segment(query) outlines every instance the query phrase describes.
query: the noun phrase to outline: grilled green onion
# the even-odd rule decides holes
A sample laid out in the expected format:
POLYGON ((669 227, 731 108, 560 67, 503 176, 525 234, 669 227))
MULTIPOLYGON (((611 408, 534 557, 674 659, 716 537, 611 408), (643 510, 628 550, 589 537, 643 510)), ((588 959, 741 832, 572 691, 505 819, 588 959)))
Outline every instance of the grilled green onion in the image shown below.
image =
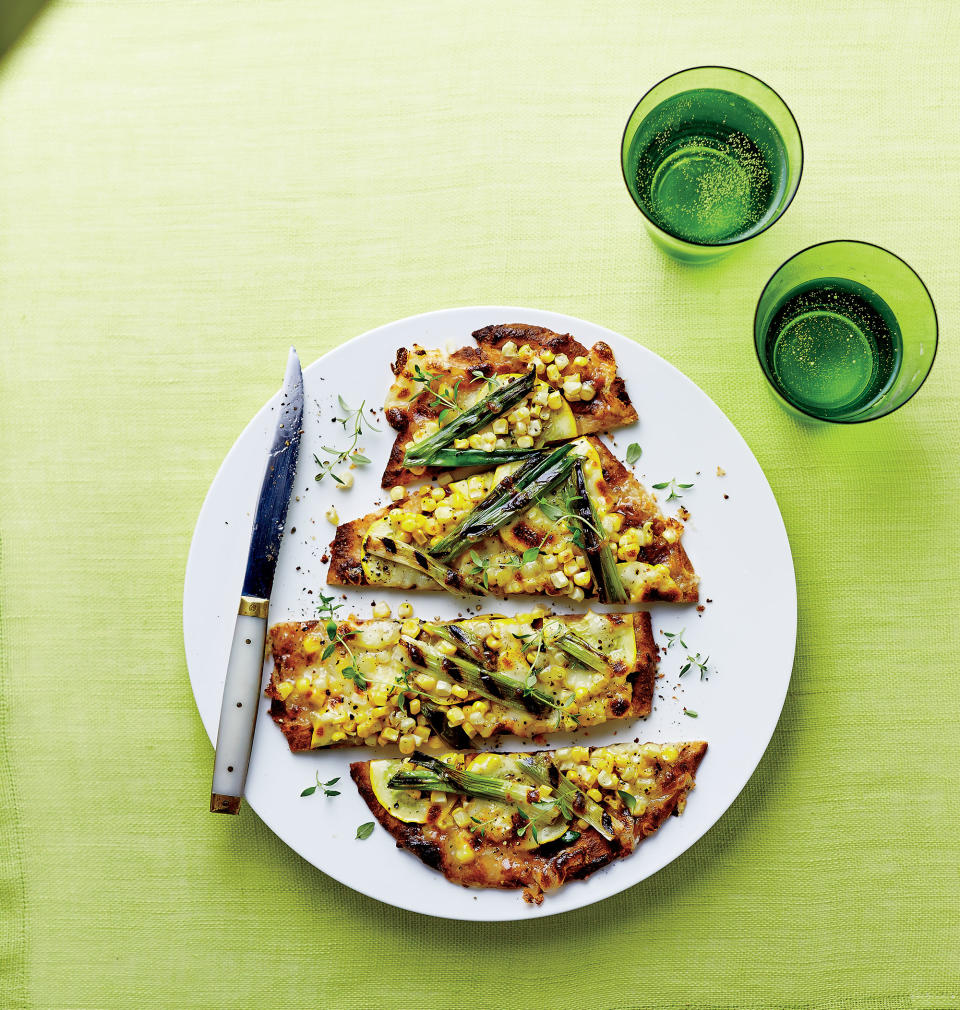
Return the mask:
POLYGON ((453 792, 515 804, 534 805, 543 803, 536 788, 519 783, 452 768, 439 759, 431 757, 419 751, 414 751, 410 760, 426 770, 400 771, 387 782, 388 789, 414 789, 453 792))
POLYGON ((565 652, 580 664, 601 672, 609 670, 611 665, 609 659, 573 631, 568 629, 552 643, 565 652))
POLYGON ((456 439, 465 438, 475 433, 496 418, 508 412, 528 396, 533 389, 536 372, 532 368, 522 376, 491 392, 431 436, 410 446, 405 452, 404 466, 425 466, 472 465, 464 463, 454 464, 440 462, 434 457, 438 450, 449 448, 456 439))
POLYGON ((448 561, 485 537, 495 532, 515 519, 539 499, 553 490, 567 479, 573 467, 575 456, 569 455, 573 443, 566 443, 553 450, 542 450, 534 454, 514 472, 499 482, 476 507, 439 541, 429 549, 430 555, 442 561, 448 561))
POLYGON ((526 773, 538 784, 552 786, 557 802, 562 806, 569 808, 573 815, 580 817, 593 827, 608 841, 613 839, 615 831, 622 829, 622 824, 599 804, 589 798, 549 761, 539 754, 526 754, 519 759, 519 763, 526 773))
POLYGON ((456 571, 409 544, 389 537, 368 539, 366 550, 370 555, 409 567, 428 575, 444 589, 453 593, 487 596, 491 594, 480 580, 456 571))
POLYGON ((600 602, 622 604, 629 601, 609 542, 601 536, 598 516, 586 486, 582 463, 579 459, 574 462, 573 475, 573 492, 570 497, 571 511, 576 515, 584 546, 598 590, 600 602))
POLYGON ((407 465, 427 465, 449 469, 461 467, 483 466, 492 467, 507 463, 526 460, 534 453, 540 451, 536 449, 497 449, 489 450, 442 448, 431 454, 428 464, 414 463, 407 465))
POLYGON ((433 731, 445 742, 455 750, 462 750, 469 749, 471 745, 471 739, 460 726, 454 726, 449 723, 446 717, 446 711, 444 707, 434 705, 421 696, 421 711, 433 731))
MULTIPOLYGON (((551 710, 558 711, 558 726, 562 721, 562 707, 552 698, 534 687, 526 688, 522 682, 497 671, 485 669, 458 655, 447 656, 422 641, 401 634, 400 640, 406 647, 411 660, 416 665, 429 670, 433 673, 460 681, 478 695, 511 708, 519 708, 541 717, 551 710)), ((429 625, 425 625, 425 630, 429 630, 429 625)))
POLYGON ((438 624, 430 622, 423 622, 422 627, 425 632, 440 638, 455 646, 460 653, 467 659, 486 669, 496 670, 496 664, 489 659, 482 639, 458 623, 444 624, 438 624))

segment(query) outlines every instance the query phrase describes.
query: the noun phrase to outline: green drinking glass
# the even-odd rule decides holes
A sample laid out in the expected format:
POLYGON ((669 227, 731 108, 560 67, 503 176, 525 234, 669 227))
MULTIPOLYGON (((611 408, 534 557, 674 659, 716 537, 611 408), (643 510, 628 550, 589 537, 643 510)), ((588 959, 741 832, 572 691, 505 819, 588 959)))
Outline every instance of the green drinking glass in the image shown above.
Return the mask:
POLYGON ((769 280, 757 304, 754 327, 755 345, 759 362, 779 402, 797 416, 838 423, 857 423, 885 416, 906 403, 920 388, 932 368, 938 341, 938 325, 934 304, 922 280, 903 260, 879 246, 845 239, 811 246, 786 261, 769 280))
POLYGON ((696 67, 668 76, 644 95, 628 119, 622 139, 621 162, 625 183, 655 243, 672 256, 687 262, 702 262, 722 256, 739 244, 765 231, 785 212, 797 190, 802 172, 803 152, 799 129, 788 107, 772 89, 752 75, 727 67, 696 67))

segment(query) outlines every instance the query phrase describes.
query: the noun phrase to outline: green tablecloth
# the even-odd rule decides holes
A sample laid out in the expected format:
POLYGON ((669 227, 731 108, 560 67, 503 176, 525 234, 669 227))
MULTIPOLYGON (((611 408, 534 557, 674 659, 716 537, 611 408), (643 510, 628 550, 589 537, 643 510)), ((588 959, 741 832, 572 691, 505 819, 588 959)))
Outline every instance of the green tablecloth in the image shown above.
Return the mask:
POLYGON ((0 341, 2 345, 2 698, 0 702, 0 1005, 7 1007, 221 1006, 625 1008, 734 1007, 945 1008, 960 1003, 958 920, 957 418, 958 230, 957 6, 882 3, 484 4, 54 0, 0 62, 0 341), (753 448, 779 499, 796 558, 800 607, 798 657, 780 728, 748 788, 708 836, 656 877, 600 905, 535 924, 461 925, 405 914, 349 891, 292 855, 248 809, 236 821, 206 813, 212 754, 191 698, 181 644, 180 599, 187 545, 204 492, 235 435, 274 389, 288 343, 308 361, 363 329, 421 310, 476 303, 531 305, 587 317, 639 340, 680 367, 721 405, 753 448), (662 75, 696 63, 725 63, 757 73, 784 96, 802 127, 807 160, 797 200, 775 229, 718 265, 691 270, 664 259, 649 243, 619 175, 619 133, 635 100, 662 75), (940 312, 941 353, 926 387, 904 411, 863 427, 807 429, 769 401, 751 347, 752 310, 765 278, 794 250, 834 236, 869 239, 901 253, 927 281, 940 312))

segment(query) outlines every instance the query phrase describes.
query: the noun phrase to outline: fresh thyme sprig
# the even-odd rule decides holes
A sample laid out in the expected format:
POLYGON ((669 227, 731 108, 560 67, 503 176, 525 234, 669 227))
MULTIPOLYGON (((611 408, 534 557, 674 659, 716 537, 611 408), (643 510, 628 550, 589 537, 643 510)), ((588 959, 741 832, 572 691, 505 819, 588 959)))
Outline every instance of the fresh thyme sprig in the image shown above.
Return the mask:
POLYGON ((698 652, 695 657, 688 654, 686 658, 687 662, 682 667, 679 675, 682 677, 692 669, 695 668, 700 671, 700 680, 704 678, 708 670, 709 656, 701 660, 701 654, 698 652))
POLYGON ((442 376, 424 370, 415 362, 414 367, 414 381, 424 386, 426 390, 432 394, 434 398, 429 404, 430 408, 440 406, 444 408, 437 417, 441 426, 451 412, 461 412, 457 400, 461 379, 456 379, 449 396, 443 392, 442 381, 442 376), (437 389, 432 385, 438 383, 437 389))
POLYGON ((314 794, 318 789, 322 791, 322 795, 326 797, 332 797, 340 795, 340 791, 329 788, 339 782, 339 776, 335 777, 327 782, 321 782, 319 778, 319 774, 317 771, 316 776, 316 784, 308 787, 303 790, 299 796, 306 797, 314 794))
POLYGON ((473 378, 484 383, 488 391, 493 392, 499 388, 499 384, 495 378, 486 376, 481 369, 478 368, 471 371, 473 378))
POLYGON ((666 632, 662 632, 667 641, 666 647, 667 651, 675 644, 679 643, 684 649, 689 648, 682 637, 686 631, 684 627, 680 632, 674 633, 666 632))
POLYGON ((344 429, 351 437, 349 446, 342 450, 325 445, 321 446, 321 451, 331 458, 322 460, 315 453, 314 458, 321 471, 315 475, 315 481, 320 481, 329 474, 338 484, 343 485, 347 483, 336 473, 334 468, 349 462, 356 465, 368 465, 372 460, 355 449, 366 425, 371 432, 381 431, 364 415, 365 401, 355 410, 351 409, 342 396, 338 396, 339 405, 345 416, 333 419, 342 424, 344 429))
POLYGON ((472 564, 470 570, 471 574, 480 576, 484 588, 489 589, 489 567, 492 559, 481 557, 475 550, 471 549, 470 554, 472 564))
POLYGON ((335 596, 327 596, 320 594, 321 603, 317 605, 317 610, 321 620, 325 620, 325 626, 328 642, 321 656, 321 662, 333 655, 338 645, 342 647, 349 657, 349 664, 341 669, 340 673, 346 678, 352 681, 358 691, 363 692, 367 686, 367 679, 357 670, 355 657, 346 639, 355 635, 357 631, 342 632, 335 617, 343 605, 334 603, 335 596))
POLYGON ((669 494, 666 501, 683 498, 678 489, 686 490, 694 486, 694 482, 686 483, 678 483, 675 477, 669 480, 651 485, 657 490, 669 489, 669 494))

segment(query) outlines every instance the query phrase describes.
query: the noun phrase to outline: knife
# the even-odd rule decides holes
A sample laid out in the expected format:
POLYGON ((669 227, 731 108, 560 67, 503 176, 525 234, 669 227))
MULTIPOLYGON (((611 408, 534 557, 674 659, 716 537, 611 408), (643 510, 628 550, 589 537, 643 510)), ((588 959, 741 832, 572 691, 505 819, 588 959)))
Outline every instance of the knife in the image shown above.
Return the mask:
POLYGON ((267 462, 252 530, 246 569, 227 669, 220 715, 211 792, 210 811, 239 814, 252 747, 261 684, 269 602, 297 464, 302 431, 304 395, 301 367, 295 349, 290 349, 276 429, 267 462))

